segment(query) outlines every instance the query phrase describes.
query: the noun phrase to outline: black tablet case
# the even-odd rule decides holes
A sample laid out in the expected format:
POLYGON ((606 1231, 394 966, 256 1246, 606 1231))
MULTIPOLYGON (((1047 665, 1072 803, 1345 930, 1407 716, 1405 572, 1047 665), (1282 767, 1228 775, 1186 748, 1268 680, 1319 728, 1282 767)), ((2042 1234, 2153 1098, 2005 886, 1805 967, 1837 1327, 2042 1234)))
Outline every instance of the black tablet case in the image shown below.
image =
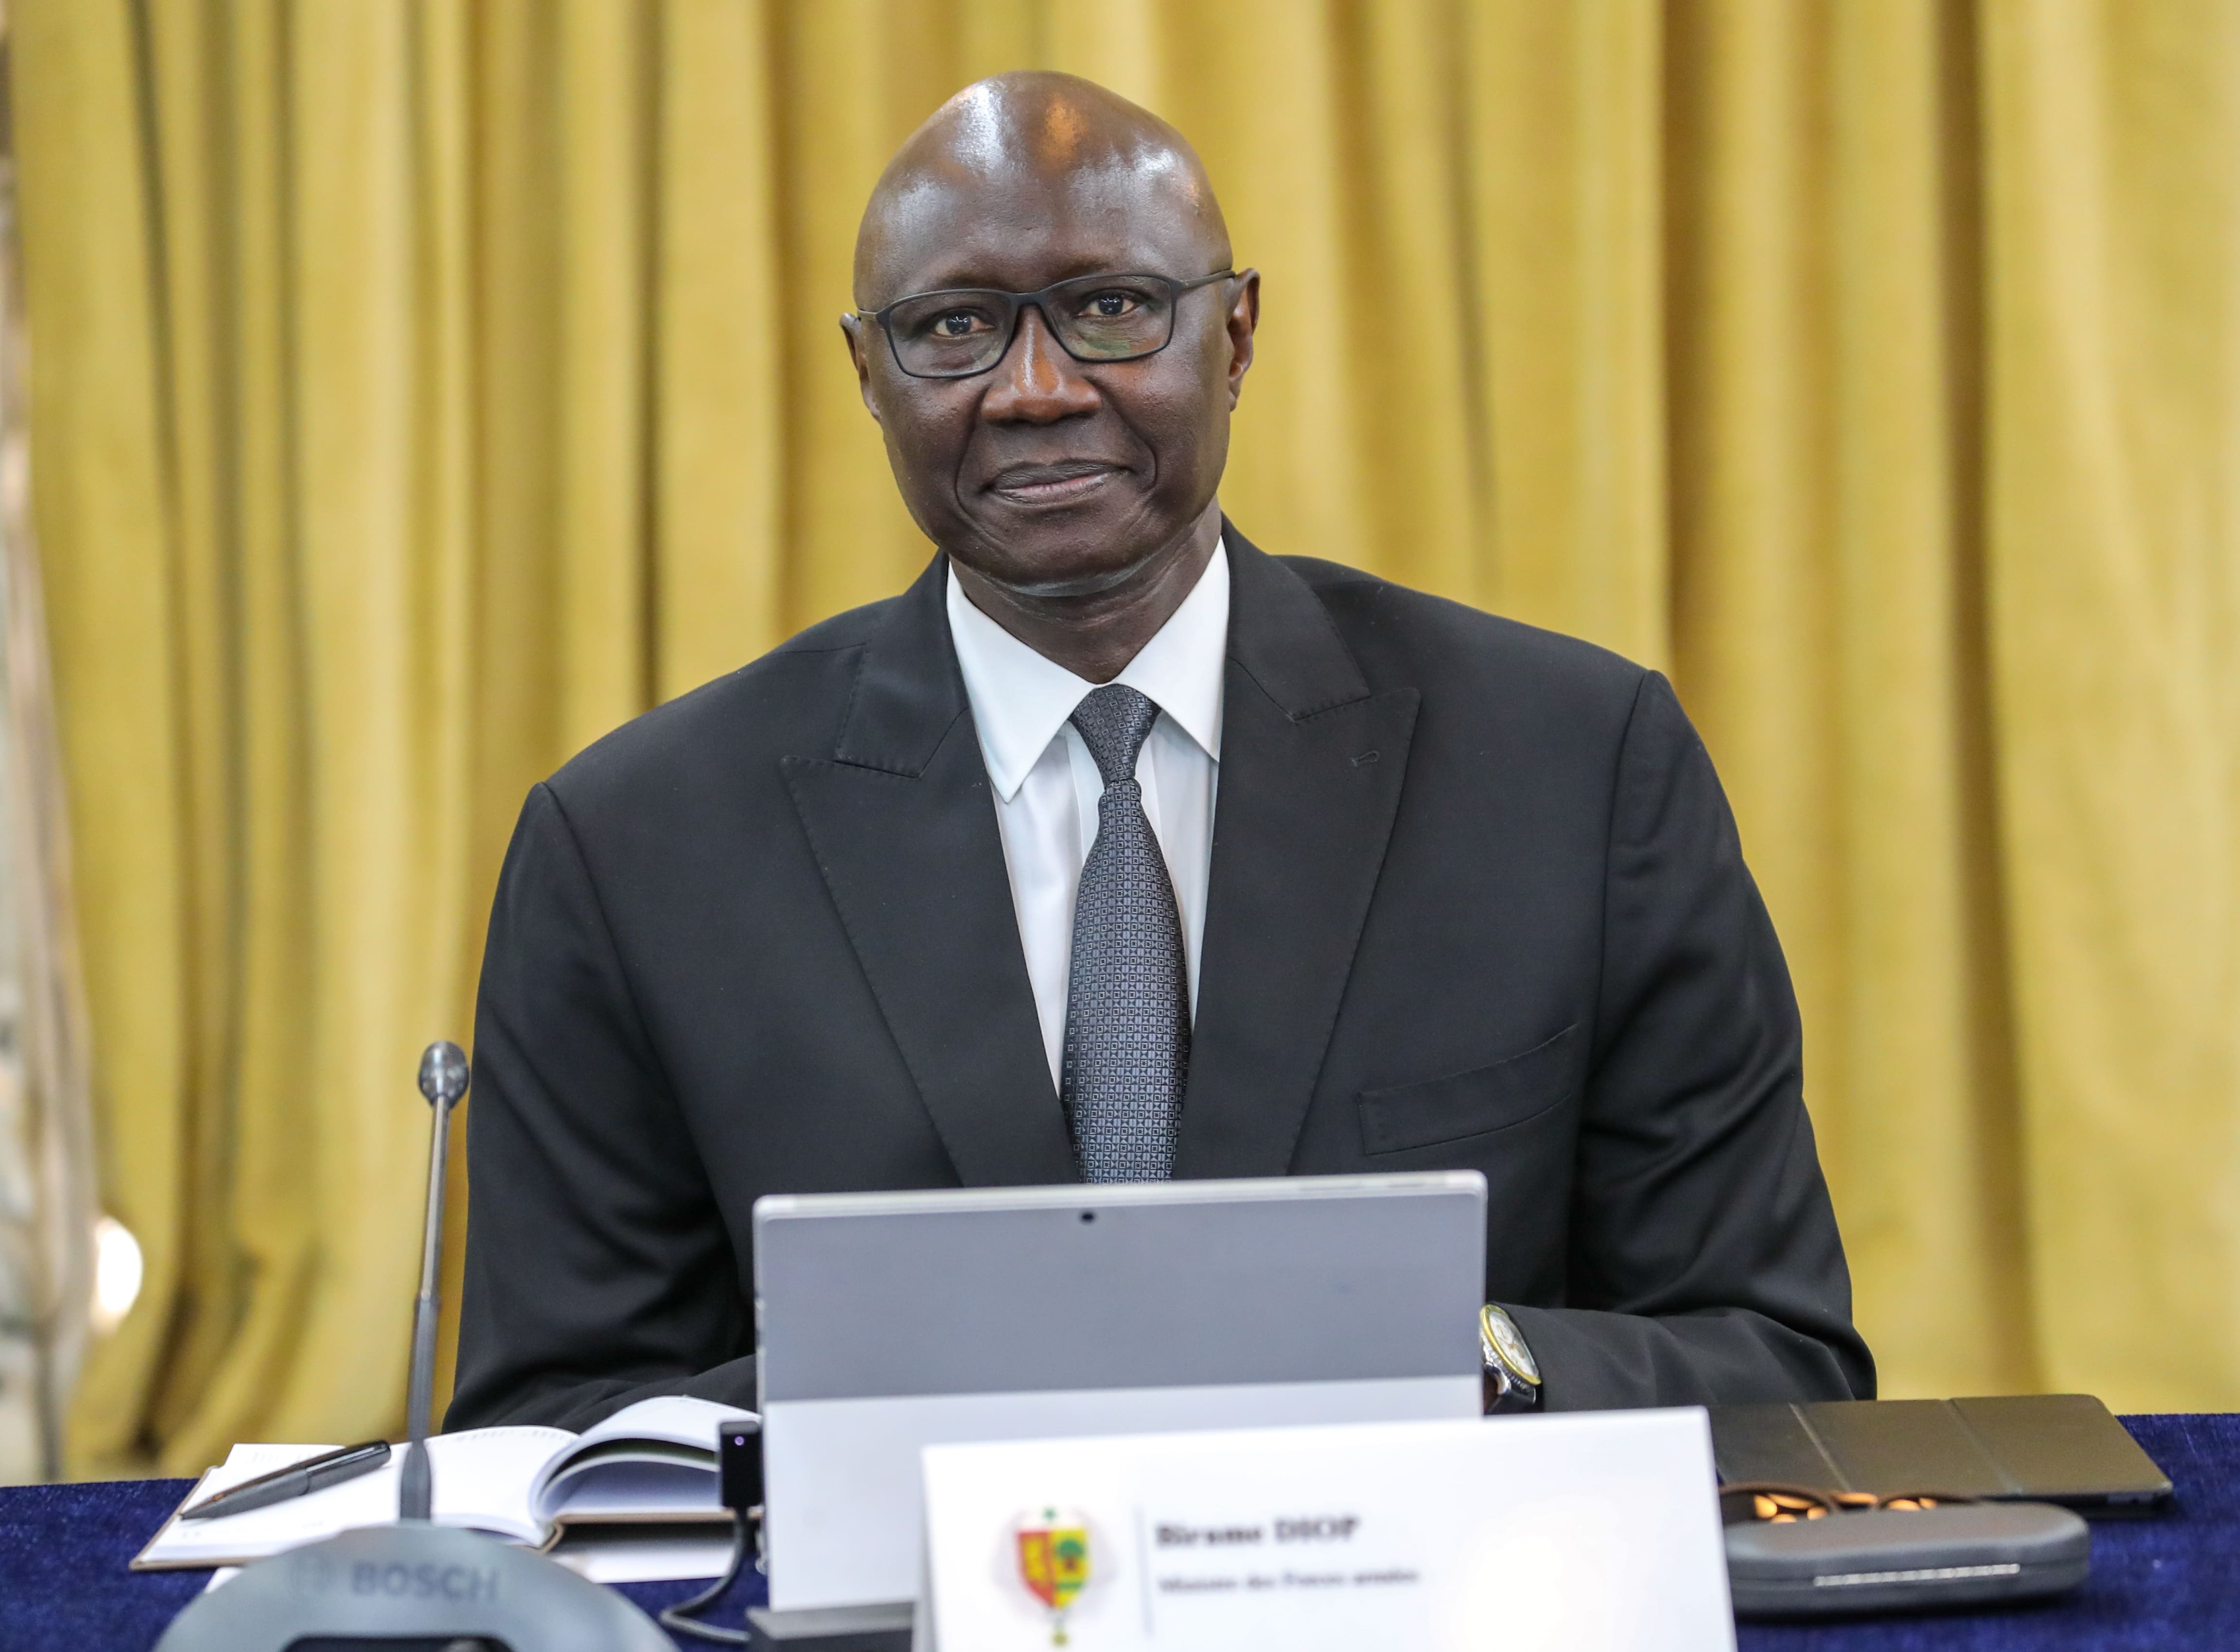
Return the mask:
POLYGON ((1909 1492, 2057 1503, 2092 1515, 2149 1513, 2170 1495, 2171 1483, 2098 1399, 2088 1395, 2043 1396, 1712 1407, 1710 1413, 1717 1469, 1722 1482, 1771 1481, 1888 1495, 1909 1492))

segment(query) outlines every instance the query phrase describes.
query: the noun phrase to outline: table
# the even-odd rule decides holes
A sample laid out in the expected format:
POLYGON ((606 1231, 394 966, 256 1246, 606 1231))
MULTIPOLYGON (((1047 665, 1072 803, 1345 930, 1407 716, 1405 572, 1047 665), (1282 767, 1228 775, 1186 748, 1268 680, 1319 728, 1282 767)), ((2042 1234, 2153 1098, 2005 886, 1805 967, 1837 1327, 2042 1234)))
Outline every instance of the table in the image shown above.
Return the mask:
MULTIPOLYGON (((2240 1648, 2240 1413, 2128 1416, 2123 1422, 2178 1487, 2176 1510, 2159 1518, 2095 1522, 2091 1575, 2080 1592, 2050 1604, 2026 1609, 1830 1625, 1743 1625, 1738 1636, 1741 1652, 2032 1652, 2240 1648)), ((152 1646, 172 1616, 206 1584, 207 1573, 130 1574, 125 1564, 184 1495, 188 1482, 165 1480, 0 1488, 0 1652, 140 1652, 152 1646)), ((622 1591, 650 1611, 696 1592, 699 1583, 626 1585, 622 1591)), ((756 1579, 734 1594, 730 1621, 762 1595, 756 1579)))

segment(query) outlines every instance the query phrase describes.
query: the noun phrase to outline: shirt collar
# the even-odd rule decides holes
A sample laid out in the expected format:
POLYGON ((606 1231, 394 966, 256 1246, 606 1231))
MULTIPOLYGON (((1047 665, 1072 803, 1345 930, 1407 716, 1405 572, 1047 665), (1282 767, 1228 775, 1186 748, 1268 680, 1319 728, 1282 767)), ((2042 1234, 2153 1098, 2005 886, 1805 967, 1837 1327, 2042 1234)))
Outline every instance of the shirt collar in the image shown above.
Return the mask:
MULTIPOLYGON (((1009 802, 1082 699, 1096 687, 1017 640, 972 603, 953 576, 947 580, 946 603, 950 628, 990 779, 1003 800, 1009 802)), ((1116 678, 1147 696, 1210 756, 1218 761, 1230 602, 1230 573, 1224 544, 1218 545, 1190 595, 1116 678)))

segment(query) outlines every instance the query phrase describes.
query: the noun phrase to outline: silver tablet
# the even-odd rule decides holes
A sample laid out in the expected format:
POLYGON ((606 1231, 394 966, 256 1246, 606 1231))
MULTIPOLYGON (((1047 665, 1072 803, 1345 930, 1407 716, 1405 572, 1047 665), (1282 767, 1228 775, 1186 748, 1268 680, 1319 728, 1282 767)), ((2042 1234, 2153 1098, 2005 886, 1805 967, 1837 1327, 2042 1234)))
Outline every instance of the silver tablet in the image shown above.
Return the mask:
POLYGON ((919 1451, 933 1442, 1476 1416, 1482 1406, 1477 1317, 1483 1287, 1486 1188, 1477 1172, 766 1197, 755 1205, 755 1263, 771 1604, 781 1610, 904 1600, 915 1594, 921 1560, 919 1451))

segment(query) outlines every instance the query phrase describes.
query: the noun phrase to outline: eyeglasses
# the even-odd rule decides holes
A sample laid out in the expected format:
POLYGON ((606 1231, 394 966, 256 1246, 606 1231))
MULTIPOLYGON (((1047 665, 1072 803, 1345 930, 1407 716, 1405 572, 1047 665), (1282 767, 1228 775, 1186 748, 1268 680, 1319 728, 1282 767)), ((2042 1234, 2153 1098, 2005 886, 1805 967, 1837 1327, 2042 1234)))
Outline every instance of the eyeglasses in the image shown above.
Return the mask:
POLYGON ((969 377, 992 370, 1007 354, 1024 308, 1038 308, 1054 336, 1072 358, 1087 363, 1125 362, 1153 355, 1170 343, 1179 297, 1192 290, 1235 276, 1232 269, 1184 281, 1148 273, 1096 274, 1069 279, 1030 294, 978 289, 943 290, 905 296, 877 311, 855 316, 882 326, 899 369, 913 377, 940 379, 969 377))
POLYGON ((1753 1522, 1784 1523, 1825 1518, 1832 1515, 1881 1509, 1915 1511, 1977 1502, 1973 1497, 1922 1492, 1878 1495, 1770 1482, 1723 1483, 1718 1489, 1723 1525, 1753 1522))

